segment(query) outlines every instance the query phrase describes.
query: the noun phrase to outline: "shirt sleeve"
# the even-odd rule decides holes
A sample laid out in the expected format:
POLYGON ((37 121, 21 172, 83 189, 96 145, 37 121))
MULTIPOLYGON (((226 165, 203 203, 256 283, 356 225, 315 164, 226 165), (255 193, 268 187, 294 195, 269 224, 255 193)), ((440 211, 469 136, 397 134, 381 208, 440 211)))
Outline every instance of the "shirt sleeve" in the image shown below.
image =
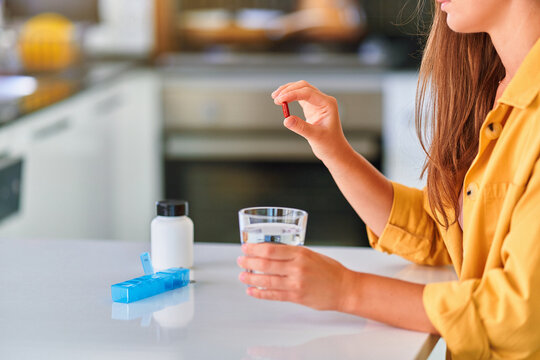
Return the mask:
POLYGON ((418 264, 429 265, 446 265, 452 263, 438 227, 429 209, 426 191, 408 187, 392 181, 394 195, 391 212, 387 223, 380 237, 374 234, 371 229, 367 228, 368 238, 372 247, 377 250, 398 255, 418 264))
POLYGON ((540 165, 538 161, 526 187, 521 189, 522 193, 512 213, 509 231, 505 237, 501 249, 502 267, 487 270, 480 279, 429 284, 424 288, 423 301, 428 317, 444 338, 451 353, 453 359, 521 359, 538 358, 540 350, 540 165))

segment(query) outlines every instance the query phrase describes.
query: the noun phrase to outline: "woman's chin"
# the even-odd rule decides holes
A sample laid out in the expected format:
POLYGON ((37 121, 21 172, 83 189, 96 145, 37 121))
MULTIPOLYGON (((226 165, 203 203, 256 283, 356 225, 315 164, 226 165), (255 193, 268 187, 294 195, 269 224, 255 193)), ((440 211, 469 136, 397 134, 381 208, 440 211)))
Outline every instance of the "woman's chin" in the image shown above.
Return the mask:
POLYGON ((450 29, 455 32, 460 33, 474 33, 485 32, 484 30, 480 29, 469 22, 460 21, 460 19, 452 14, 447 14, 446 21, 447 24, 450 29))

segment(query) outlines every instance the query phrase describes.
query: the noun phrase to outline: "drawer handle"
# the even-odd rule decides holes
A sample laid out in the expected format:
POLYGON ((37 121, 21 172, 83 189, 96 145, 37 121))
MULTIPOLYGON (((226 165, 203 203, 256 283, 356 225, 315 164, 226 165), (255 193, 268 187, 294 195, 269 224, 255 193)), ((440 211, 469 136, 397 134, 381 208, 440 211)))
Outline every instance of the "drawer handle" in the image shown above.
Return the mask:
POLYGON ((69 129, 70 125, 69 118, 65 117, 67 118, 62 118, 49 125, 43 127, 34 132, 33 137, 37 141, 44 140, 55 135, 56 135, 69 129))
POLYGON ((95 104, 94 111, 96 115, 103 115, 109 113, 119 107, 122 103, 122 99, 120 95, 119 94, 115 94, 113 95, 100 101, 95 104))

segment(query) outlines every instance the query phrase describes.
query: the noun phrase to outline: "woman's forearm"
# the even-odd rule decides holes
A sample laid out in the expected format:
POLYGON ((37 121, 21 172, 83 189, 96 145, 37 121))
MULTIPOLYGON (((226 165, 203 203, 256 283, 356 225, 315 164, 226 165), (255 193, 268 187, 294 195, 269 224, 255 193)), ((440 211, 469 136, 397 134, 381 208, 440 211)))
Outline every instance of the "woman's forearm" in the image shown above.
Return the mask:
POLYGON ((425 285, 370 274, 355 272, 348 270, 344 279, 343 300, 338 310, 344 312, 367 318, 405 329, 439 334, 429 319, 424 308, 422 297, 425 285))
POLYGON ((391 183, 372 165, 362 156, 355 151, 348 143, 344 143, 342 148, 330 159, 323 159, 323 162, 329 170, 340 190, 356 212, 376 235, 380 236, 389 218, 393 201, 393 188, 391 183))

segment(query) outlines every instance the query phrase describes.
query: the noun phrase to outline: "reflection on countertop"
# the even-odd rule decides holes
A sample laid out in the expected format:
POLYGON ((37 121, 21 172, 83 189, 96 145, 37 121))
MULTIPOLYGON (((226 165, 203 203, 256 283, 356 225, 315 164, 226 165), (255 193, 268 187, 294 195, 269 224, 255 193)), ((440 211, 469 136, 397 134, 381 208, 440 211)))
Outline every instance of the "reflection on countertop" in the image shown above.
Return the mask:
POLYGON ((14 75, 0 76, 0 127, 9 124, 26 115, 66 99, 86 89, 101 83, 110 81, 134 66, 132 62, 123 61, 121 62, 112 62, 94 63, 78 68, 74 68, 56 73, 44 73, 24 75, 14 75))
POLYGON ((141 319, 140 323, 143 328, 151 325, 152 317, 158 326, 164 329, 180 329, 185 327, 192 321, 194 314, 194 299, 193 294, 194 290, 192 286, 189 286, 157 295, 131 303, 122 303, 112 302, 111 320, 130 320, 141 319))

